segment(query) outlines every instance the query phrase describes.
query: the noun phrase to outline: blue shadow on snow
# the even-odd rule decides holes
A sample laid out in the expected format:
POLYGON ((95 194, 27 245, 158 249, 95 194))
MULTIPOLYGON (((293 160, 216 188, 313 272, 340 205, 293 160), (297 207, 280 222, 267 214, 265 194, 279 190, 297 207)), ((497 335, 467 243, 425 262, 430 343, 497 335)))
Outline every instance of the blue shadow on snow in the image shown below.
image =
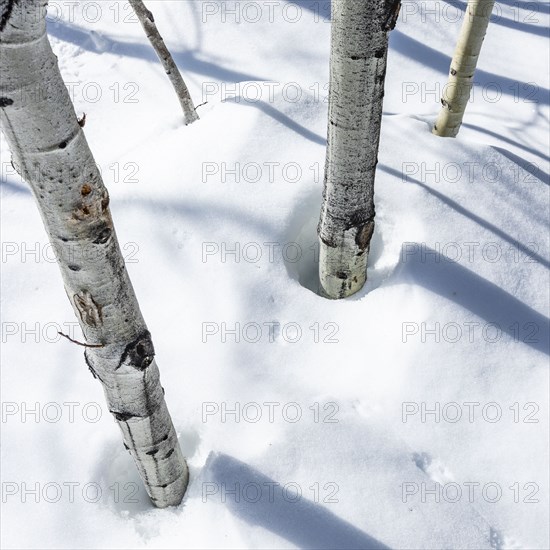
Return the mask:
POLYGON ((259 489, 251 490, 247 499, 228 496, 225 504, 234 515, 252 525, 260 526, 287 540, 301 549, 322 550, 390 550, 386 545, 337 516, 325 507, 302 497, 294 499, 294 495, 288 491, 283 495, 283 486, 250 466, 228 455, 211 453, 203 470, 203 488, 207 489, 210 481, 213 492, 223 486, 232 489, 236 486, 241 489, 248 484, 259 489))

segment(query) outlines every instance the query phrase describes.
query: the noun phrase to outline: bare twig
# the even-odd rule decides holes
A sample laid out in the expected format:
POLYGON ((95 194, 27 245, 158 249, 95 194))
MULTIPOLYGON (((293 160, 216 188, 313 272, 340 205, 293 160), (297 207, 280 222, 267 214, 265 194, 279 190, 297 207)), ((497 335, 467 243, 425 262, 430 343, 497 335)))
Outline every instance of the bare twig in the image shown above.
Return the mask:
POLYGON ((178 68, 173 58, 157 28, 153 15, 146 7, 142 0, 128 0, 140 22, 146 34, 174 88, 184 113, 184 120, 186 125, 190 124, 199 119, 198 115, 188 89, 178 68))
POLYGON ((67 335, 59 331, 58 330, 58 334, 62 336, 71 342, 80 346, 88 348, 102 348, 106 345, 104 344, 91 344, 83 343, 73 339, 67 335))

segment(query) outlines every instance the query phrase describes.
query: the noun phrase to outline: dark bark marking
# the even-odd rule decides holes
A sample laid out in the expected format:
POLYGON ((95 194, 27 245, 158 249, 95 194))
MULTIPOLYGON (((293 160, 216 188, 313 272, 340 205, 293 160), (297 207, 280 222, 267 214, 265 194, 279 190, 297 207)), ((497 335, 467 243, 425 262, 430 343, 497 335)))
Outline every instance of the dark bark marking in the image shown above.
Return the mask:
POLYGON ((152 12, 146 8, 145 9, 146 15, 150 22, 153 23, 155 22, 155 20, 152 12))
POLYGON ((401 7, 401 0, 396 0, 390 8, 387 18, 383 25, 383 30, 387 32, 393 30, 396 26, 401 7))
POLYGON ((172 449, 165 455, 164 459, 166 459, 170 457, 173 453, 174 452, 174 448, 172 449))
POLYGON ((127 345, 115 370, 117 370, 125 363, 139 370, 145 370, 153 361, 155 353, 150 332, 147 329, 134 340, 127 345))
POLYGON ((99 219, 104 218, 104 223, 108 225, 113 225, 109 215, 103 215, 105 214, 110 201, 109 194, 105 188, 101 189, 99 197, 94 193, 91 184, 86 183, 82 186, 80 194, 83 198, 83 201, 78 203, 72 214, 72 219, 79 221, 83 221, 91 216, 99 219))
POLYGON ((82 204, 81 203, 73 213, 72 215, 73 219, 80 221, 84 220, 90 213, 88 206, 82 204))
POLYGON ((366 222, 358 231, 355 238, 355 241, 360 250, 363 251, 367 249, 370 243, 374 230, 375 222, 371 220, 366 222))
POLYGON ((3 31, 7 23, 11 16, 14 7, 18 0, 8 0, 4 7, 4 9, 1 15, 0 22, 0 32, 3 31))
POLYGON ((336 248, 337 245, 332 241, 325 238, 321 233, 319 229, 318 231, 318 235, 321 241, 327 246, 331 248, 336 248))
POLYGON ((13 99, 5 97, 1 97, 0 100, 0 108, 4 108, 13 104, 14 103, 13 99))
POLYGON ((98 245, 107 243, 112 233, 112 231, 110 227, 103 227, 105 228, 101 229, 98 235, 93 241, 94 244, 98 244, 98 245))
POLYGON ((106 189, 105 188, 104 193, 101 202, 101 206, 102 212, 106 212, 105 211, 109 205, 110 201, 110 198, 108 193, 106 189))
POLYGON ((110 410, 110 413, 112 413, 118 422, 126 422, 132 418, 135 418, 136 416, 129 413, 125 413, 116 411, 110 410))
POLYGON ((89 326, 96 328, 102 324, 102 308, 94 300, 90 292, 85 290, 80 294, 76 294, 73 296, 73 300, 82 322, 89 326))

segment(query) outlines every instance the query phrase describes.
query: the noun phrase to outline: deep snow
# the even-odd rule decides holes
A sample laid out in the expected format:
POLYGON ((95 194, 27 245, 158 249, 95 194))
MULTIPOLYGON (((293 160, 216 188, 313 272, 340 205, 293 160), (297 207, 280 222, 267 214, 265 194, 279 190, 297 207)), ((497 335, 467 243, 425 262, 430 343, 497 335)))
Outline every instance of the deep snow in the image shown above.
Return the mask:
POLYGON ((73 91, 76 111, 87 115, 85 132, 110 192, 114 220, 143 312, 153 336, 167 402, 191 469, 191 483, 182 506, 167 511, 152 508, 104 402, 101 388, 85 367, 81 349, 56 336, 56 328, 70 333, 75 320, 28 188, 11 169, 7 144, 2 140, 2 546, 6 548, 526 548, 548 548, 549 163, 548 136, 548 3, 499 2, 481 54, 473 97, 457 140, 430 135, 460 23, 462 2, 406 2, 391 37, 376 195, 377 218, 366 287, 346 301, 328 301, 315 294, 316 225, 320 208, 326 128, 329 31, 326 2, 274 2, 237 2, 238 23, 231 2, 148 2, 198 104, 201 121, 183 128, 176 98, 141 29, 122 2, 115 2, 51 3, 49 30, 64 78, 73 91))

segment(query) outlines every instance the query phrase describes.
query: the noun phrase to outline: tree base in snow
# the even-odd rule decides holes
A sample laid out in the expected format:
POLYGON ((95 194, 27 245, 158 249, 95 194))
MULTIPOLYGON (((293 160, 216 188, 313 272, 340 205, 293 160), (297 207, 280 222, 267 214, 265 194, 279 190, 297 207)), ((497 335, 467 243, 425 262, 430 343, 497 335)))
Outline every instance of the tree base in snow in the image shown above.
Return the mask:
POLYGON ((344 234, 343 241, 340 246, 330 247, 319 238, 320 250, 319 260, 320 264, 320 295, 332 299, 340 299, 353 295, 363 287, 367 278, 368 247, 362 250, 355 244, 355 231, 350 230, 344 234))

